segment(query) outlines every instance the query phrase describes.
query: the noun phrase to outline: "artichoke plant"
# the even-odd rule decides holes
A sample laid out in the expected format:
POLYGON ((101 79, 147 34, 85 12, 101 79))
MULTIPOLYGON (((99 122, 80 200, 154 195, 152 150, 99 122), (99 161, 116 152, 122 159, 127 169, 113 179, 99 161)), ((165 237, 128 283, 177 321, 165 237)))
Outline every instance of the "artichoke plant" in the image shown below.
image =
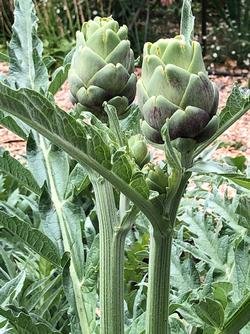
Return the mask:
POLYGON ((161 130, 167 119, 169 119, 169 132, 171 141, 178 138, 189 138, 193 139, 198 143, 203 141, 210 137, 217 130, 218 124, 218 119, 216 115, 218 104, 219 95, 216 87, 209 79, 207 75, 202 57, 202 53, 200 43, 193 41, 189 43, 185 40, 184 36, 181 35, 171 39, 161 39, 154 43, 145 43, 141 78, 138 82, 137 89, 138 101, 144 120, 142 124, 142 131, 149 140, 155 143, 164 143, 161 134, 161 130))
POLYGON ((130 103, 134 100, 136 88, 136 77, 134 73, 134 54, 130 47, 130 43, 128 40, 128 30, 126 26, 119 26, 118 22, 110 18, 104 18, 96 17, 95 19, 84 23, 81 32, 77 32, 77 43, 71 66, 69 73, 69 83, 70 89, 74 102, 78 103, 82 106, 84 110, 90 111, 99 116, 105 115, 102 105, 104 101, 115 106, 119 115, 123 114, 130 103))

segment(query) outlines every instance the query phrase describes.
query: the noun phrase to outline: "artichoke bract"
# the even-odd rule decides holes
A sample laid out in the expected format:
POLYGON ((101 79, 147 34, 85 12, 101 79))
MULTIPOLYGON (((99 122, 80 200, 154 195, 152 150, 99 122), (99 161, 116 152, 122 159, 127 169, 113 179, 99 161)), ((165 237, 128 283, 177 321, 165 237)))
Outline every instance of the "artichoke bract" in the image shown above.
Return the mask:
POLYGON ((134 99, 136 88, 136 77, 134 73, 134 54, 130 47, 130 43, 128 39, 128 30, 126 26, 119 26, 118 22, 110 18, 103 18, 98 17, 83 24, 82 31, 77 33, 76 40, 76 50, 73 57, 68 79, 73 102, 81 104, 84 110, 90 111, 99 116, 105 115, 102 106, 105 100, 110 104, 116 107, 118 114, 123 114, 126 109, 134 99))
POLYGON ((184 36, 180 35, 170 39, 161 39, 154 43, 145 43, 142 70, 142 74, 137 86, 137 95, 138 103, 144 119, 142 123, 142 130, 144 134, 151 142, 160 144, 164 142, 161 135, 161 130, 167 119, 169 120, 169 131, 170 139, 174 140, 178 138, 189 138, 193 139, 198 143, 206 140, 214 134, 218 127, 218 119, 216 115, 219 96, 217 87, 210 81, 206 72, 202 56, 201 45, 197 42, 193 41, 189 43, 185 40, 184 36))

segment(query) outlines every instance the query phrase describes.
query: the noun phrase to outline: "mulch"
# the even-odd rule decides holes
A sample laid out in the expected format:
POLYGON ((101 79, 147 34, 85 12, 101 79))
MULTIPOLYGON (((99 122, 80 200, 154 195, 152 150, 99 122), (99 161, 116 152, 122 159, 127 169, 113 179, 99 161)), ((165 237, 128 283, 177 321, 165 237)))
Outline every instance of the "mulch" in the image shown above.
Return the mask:
MULTIPOLYGON (((219 140, 224 144, 215 152, 215 157, 221 158, 225 156, 232 156, 243 155, 249 159, 250 153, 250 141, 249 137, 250 133, 250 112, 248 112, 220 137, 219 140)), ((20 138, 4 128, 0 127, 0 146, 9 151, 13 156, 20 157, 25 154, 25 142, 20 138)), ((224 76, 218 76, 212 75, 211 78, 217 85, 220 91, 220 108, 224 107, 229 94, 235 81, 237 81, 243 86, 247 86, 247 78, 224 76)), ((69 91, 68 84, 65 83, 60 91, 55 95, 56 102, 61 109, 68 110, 72 107, 69 97, 69 91)), ((5 64, 0 62, 0 74, 6 74, 8 71, 8 66, 5 64)), ((153 153, 155 158, 161 157, 161 153, 154 149, 153 153)))

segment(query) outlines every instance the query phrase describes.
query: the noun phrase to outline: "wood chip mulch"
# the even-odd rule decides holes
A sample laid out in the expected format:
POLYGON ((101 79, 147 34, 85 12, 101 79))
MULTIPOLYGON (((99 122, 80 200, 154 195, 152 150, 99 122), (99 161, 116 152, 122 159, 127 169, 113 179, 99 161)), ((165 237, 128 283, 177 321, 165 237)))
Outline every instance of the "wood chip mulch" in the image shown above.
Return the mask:
MULTIPOLYGON (((216 151, 215 157, 231 156, 235 156, 240 154, 245 156, 249 159, 250 155, 250 112, 248 112, 219 138, 223 143, 222 147, 216 151)), ((4 128, 0 127, 0 146, 9 151, 13 156, 20 157, 25 154, 25 142, 17 136, 4 128)), ((211 76, 212 80, 214 80, 219 88, 220 92, 220 109, 224 106, 228 96, 232 88, 234 82, 237 81, 243 86, 247 86, 247 78, 239 78, 224 76, 217 77, 215 76, 211 76)), ((73 107, 69 99, 69 91, 67 83, 65 83, 62 88, 55 97, 56 101, 60 108, 67 110, 73 107)), ((0 74, 5 75, 8 71, 8 67, 5 63, 0 63, 0 74)), ((161 153, 155 150, 154 155, 155 158, 160 158, 161 153)))

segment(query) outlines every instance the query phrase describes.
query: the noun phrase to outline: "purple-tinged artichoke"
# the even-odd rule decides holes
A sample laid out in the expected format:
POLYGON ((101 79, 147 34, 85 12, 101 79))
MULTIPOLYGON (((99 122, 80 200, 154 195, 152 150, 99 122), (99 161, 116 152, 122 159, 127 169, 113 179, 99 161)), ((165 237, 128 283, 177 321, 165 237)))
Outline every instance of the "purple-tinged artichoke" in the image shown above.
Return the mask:
POLYGON ((167 119, 169 119, 169 132, 171 141, 178 138, 189 138, 193 139, 198 143, 206 140, 214 134, 218 127, 218 119, 216 115, 219 96, 217 87, 210 81, 207 75, 202 57, 202 51, 199 43, 194 41, 191 43, 186 42, 183 36, 176 36, 175 38, 169 39, 161 39, 154 43, 145 43, 141 78, 137 85, 137 95, 138 101, 144 120, 142 123, 142 130, 145 136, 151 141, 155 143, 164 143, 161 134, 161 130, 167 119))

